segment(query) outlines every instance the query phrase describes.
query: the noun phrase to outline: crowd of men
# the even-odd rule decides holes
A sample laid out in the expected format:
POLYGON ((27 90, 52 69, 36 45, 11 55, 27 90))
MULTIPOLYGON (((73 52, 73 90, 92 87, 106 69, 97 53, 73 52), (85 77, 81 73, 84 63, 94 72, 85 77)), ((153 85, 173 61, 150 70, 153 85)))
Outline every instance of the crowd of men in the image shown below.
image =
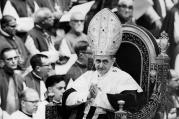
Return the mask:
MULTIPOLYGON (((118 39, 114 39, 103 32, 110 27, 113 29, 119 28, 121 24, 116 23, 116 27, 110 26, 110 21, 106 21, 107 24, 100 24, 99 19, 93 19, 96 13, 103 8, 99 9, 100 3, 106 4, 111 0, 95 0, 87 17, 81 12, 73 12, 70 17, 70 21, 61 23, 60 18, 74 5, 87 2, 87 0, 76 0, 78 1, 63 0, 2 0, 0 5, 1 9, 0 32, 0 113, 0 119, 45 119, 46 105, 53 102, 53 104, 62 106, 62 110, 60 113, 60 119, 110 119, 108 112, 113 112, 118 109, 117 100, 125 100, 126 104, 124 108, 131 112, 136 112, 134 107, 138 104, 136 96, 138 93, 142 93, 142 89, 130 75, 118 68, 113 66, 116 59, 115 54, 120 45, 122 33, 118 30, 118 39), (117 45, 110 43, 113 40, 117 41, 117 45), (101 41, 109 43, 105 46, 101 41), (53 100, 48 97, 53 94, 53 100), (90 16, 90 12, 94 12, 94 15, 90 16), (97 31, 104 27, 104 31, 97 31), (89 19, 94 21, 88 23, 89 19), (94 29, 98 29, 96 32, 94 29)), ((133 15, 134 9, 134 4, 135 0, 114 0, 114 6, 108 11, 112 19, 114 14, 117 19, 123 24, 131 24, 147 28, 158 39, 159 33, 164 30, 168 33, 170 45, 168 49, 168 54, 171 59, 170 66, 172 70, 172 78, 175 82, 179 77, 179 54, 178 42, 179 14, 179 2, 170 0, 148 0, 153 3, 139 19, 135 19, 133 15)), ((179 84, 174 86, 170 86, 176 88, 179 84)), ((179 106, 176 103, 175 107, 179 106)))

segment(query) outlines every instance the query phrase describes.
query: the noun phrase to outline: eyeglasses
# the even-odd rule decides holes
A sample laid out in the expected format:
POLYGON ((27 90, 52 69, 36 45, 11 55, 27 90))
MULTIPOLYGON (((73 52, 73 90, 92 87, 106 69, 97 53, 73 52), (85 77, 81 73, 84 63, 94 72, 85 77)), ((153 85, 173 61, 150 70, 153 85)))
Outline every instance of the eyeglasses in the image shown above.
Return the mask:
POLYGON ((41 67, 48 67, 52 66, 51 62, 50 64, 42 64, 41 67))
POLYGON ((15 28, 16 26, 17 25, 12 25, 11 27, 10 25, 7 27, 15 28))
POLYGON ((31 100, 24 100, 25 102, 29 102, 33 104, 35 104, 39 103, 39 100, 29 101, 31 100))
POLYGON ((133 6, 131 5, 128 6, 124 4, 119 5, 117 6, 124 9, 128 9, 127 8, 130 10, 134 9, 133 8, 133 6))
POLYGON ((83 23, 85 21, 83 20, 70 20, 76 23, 80 22, 83 23))

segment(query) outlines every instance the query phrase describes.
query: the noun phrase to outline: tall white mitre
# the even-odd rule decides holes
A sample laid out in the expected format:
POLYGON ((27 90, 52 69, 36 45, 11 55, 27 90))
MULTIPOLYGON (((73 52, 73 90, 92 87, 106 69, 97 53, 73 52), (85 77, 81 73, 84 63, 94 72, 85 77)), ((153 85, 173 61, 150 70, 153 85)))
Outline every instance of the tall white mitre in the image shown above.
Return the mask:
POLYGON ((94 55, 115 55, 121 43, 122 39, 122 26, 120 21, 116 15, 107 8, 105 8, 96 14, 92 19, 89 24, 88 31, 88 36, 91 47, 94 55))

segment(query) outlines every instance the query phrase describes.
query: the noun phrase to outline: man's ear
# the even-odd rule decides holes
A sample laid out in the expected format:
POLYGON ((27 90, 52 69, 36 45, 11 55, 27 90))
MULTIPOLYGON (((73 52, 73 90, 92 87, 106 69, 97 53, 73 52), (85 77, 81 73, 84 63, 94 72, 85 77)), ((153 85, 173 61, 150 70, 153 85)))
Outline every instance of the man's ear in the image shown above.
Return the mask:
POLYGON ((43 25, 45 24, 45 20, 42 20, 41 23, 38 24, 43 25))
POLYGON ((4 67, 5 63, 4 64, 4 60, 0 59, 0 68, 4 67))
POLYGON ((83 56, 83 53, 81 51, 79 54, 79 57, 83 56))
POLYGON ((116 58, 114 57, 112 58, 113 64, 114 64, 116 60, 116 58))
POLYGON ((40 70, 40 66, 36 66, 35 70, 39 72, 40 70))
POLYGON ((8 30, 7 29, 7 27, 5 26, 1 26, 1 29, 4 31, 8 30))
POLYGON ((52 87, 48 87, 47 89, 49 93, 53 93, 53 91, 52 87))
POLYGON ((24 106, 25 106, 25 101, 23 100, 21 100, 21 105, 24 106))

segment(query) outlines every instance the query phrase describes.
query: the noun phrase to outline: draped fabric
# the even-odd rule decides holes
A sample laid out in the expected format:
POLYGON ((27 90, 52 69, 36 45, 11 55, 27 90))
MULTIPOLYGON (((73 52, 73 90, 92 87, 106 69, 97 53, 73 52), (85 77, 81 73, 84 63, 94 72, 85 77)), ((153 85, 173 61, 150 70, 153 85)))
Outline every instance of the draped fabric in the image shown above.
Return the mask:
POLYGON ((6 111, 10 114, 11 114, 17 110, 19 109, 19 101, 16 87, 14 79, 11 77, 9 79, 9 84, 8 88, 9 88, 7 95, 7 102, 6 111))
MULTIPOLYGON (((106 114, 106 111, 103 109, 113 110, 114 112, 114 109, 110 101, 112 99, 107 95, 110 94, 116 95, 121 93, 126 90, 127 90, 131 91, 136 90, 136 92, 142 92, 142 90, 140 87, 129 74, 115 67, 112 67, 108 73, 101 77, 99 77, 99 75, 97 71, 89 71, 82 75, 71 85, 74 90, 68 97, 67 95, 66 104, 67 106, 78 105, 86 102, 89 94, 89 90, 91 85, 95 85, 96 84, 98 88, 98 93, 95 99, 91 100, 93 101, 89 103, 87 103, 84 113, 84 116, 86 116, 90 113, 91 107, 92 106, 97 107, 94 112, 94 117, 96 114, 97 118, 100 114, 106 114)), ((134 99, 136 98, 131 98, 134 99)), ((130 102, 125 102, 128 103, 130 102)))
POLYGON ((39 77, 36 75, 34 74, 36 73, 31 72, 29 73, 25 76, 25 80, 24 80, 27 87, 32 88, 37 91, 40 97, 41 101, 44 101, 45 99, 45 95, 43 94, 45 94, 47 90, 44 83, 43 79, 39 77))
POLYGON ((17 111, 13 113, 10 117, 10 119, 33 119, 33 118, 28 116, 24 113, 20 111, 17 111))
POLYGON ((16 74, 12 74, 12 71, 10 74, 10 70, 4 67, 3 69, 0 69, 0 83, 1 81, 0 86, 0 90, 1 104, 1 108, 4 110, 6 110, 7 102, 7 96, 9 88, 8 89, 9 83, 9 78, 13 76, 15 84, 15 88, 17 92, 16 92, 19 98, 20 93, 23 89, 23 85, 22 81, 23 81, 22 77, 16 74))

